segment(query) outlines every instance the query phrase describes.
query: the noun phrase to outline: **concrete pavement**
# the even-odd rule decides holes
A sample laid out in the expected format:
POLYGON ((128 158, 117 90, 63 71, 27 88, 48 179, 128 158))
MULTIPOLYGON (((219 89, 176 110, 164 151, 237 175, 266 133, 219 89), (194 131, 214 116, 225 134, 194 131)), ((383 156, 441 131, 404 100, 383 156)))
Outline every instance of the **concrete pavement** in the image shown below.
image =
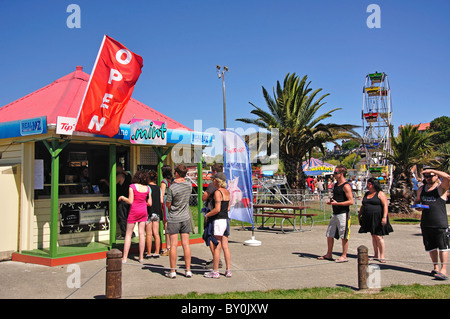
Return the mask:
MULTIPOLYGON (((191 244, 193 278, 184 277, 184 265, 182 248, 178 247, 178 274, 176 279, 169 279, 164 275, 169 264, 169 258, 162 256, 157 259, 147 259, 142 265, 131 256, 127 263, 123 264, 122 283, 122 299, 144 298, 159 295, 184 294, 189 292, 208 293, 278 289, 292 289, 312 287, 343 287, 358 288, 357 263, 357 248, 361 245, 368 246, 370 256, 373 252, 370 234, 358 234, 359 225, 351 226, 349 246, 349 262, 339 264, 331 261, 321 261, 316 258, 326 253, 325 225, 317 225, 310 231, 284 234, 273 230, 255 230, 255 239, 262 241, 259 247, 250 247, 243 244, 246 240, 251 239, 252 232, 236 227, 232 228, 230 239, 231 259, 233 278, 226 278, 222 269, 220 279, 203 278, 203 264, 212 258, 209 249, 205 244, 191 244)), ((52 267, 8 261, 0 262, 0 299, 82 299, 105 298, 106 259, 93 261, 88 261, 77 264, 52 267), (76 289, 77 277, 81 287, 76 289)), ((374 284, 379 283, 383 287, 395 284, 407 285, 416 283, 423 285, 449 284, 450 281, 438 281, 429 275, 432 268, 429 256, 424 249, 419 225, 393 225, 394 232, 385 237, 387 264, 374 263, 380 270, 371 279, 374 284)), ((341 241, 335 241, 335 258, 339 257, 341 250, 341 241)))

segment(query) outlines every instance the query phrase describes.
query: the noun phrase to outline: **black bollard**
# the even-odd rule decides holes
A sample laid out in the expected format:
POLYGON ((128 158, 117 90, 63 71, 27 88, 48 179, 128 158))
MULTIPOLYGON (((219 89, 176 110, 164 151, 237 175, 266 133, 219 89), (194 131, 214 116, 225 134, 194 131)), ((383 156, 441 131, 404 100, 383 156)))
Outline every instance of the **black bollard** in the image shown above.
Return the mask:
POLYGON ((107 254, 107 259, 106 264, 107 262, 106 273, 106 299, 117 299, 121 298, 122 290, 122 252, 117 249, 111 249, 107 254))
POLYGON ((360 290, 364 289, 368 289, 367 283, 368 275, 368 249, 366 246, 360 245, 357 250, 358 254, 358 286, 360 290))

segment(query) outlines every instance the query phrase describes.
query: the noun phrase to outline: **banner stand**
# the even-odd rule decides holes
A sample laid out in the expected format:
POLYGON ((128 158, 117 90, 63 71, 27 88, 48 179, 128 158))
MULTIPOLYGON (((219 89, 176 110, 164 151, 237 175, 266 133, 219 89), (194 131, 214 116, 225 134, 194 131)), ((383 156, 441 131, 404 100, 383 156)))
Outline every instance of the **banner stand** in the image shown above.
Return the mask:
POLYGON ((254 234, 254 227, 252 224, 252 235, 251 239, 244 242, 244 245, 249 246, 260 246, 262 244, 261 241, 256 240, 254 234))

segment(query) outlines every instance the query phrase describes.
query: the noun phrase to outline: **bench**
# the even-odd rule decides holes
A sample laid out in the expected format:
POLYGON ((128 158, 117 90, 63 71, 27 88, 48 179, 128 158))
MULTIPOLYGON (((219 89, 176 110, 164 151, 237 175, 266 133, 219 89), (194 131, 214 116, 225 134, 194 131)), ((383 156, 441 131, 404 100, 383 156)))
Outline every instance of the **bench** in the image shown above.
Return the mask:
POLYGON ((275 227, 277 218, 282 218, 281 225, 281 229, 283 233, 286 233, 284 226, 284 222, 287 220, 293 227, 293 231, 308 231, 312 230, 314 223, 313 216, 317 216, 317 214, 302 213, 302 211, 310 207, 299 206, 293 205, 271 204, 256 204, 252 207, 257 210, 253 215, 255 219, 255 225, 257 222, 257 218, 261 216, 262 222, 260 228, 265 228, 264 224, 271 218, 274 218, 274 223, 271 228, 275 227), (311 228, 304 230, 302 228, 302 217, 306 217, 310 218, 311 222, 311 228), (299 230, 296 226, 296 217, 300 217, 300 227, 299 230), (292 210, 292 212, 286 212, 283 210, 292 210), (257 212, 259 208, 262 212, 257 212))

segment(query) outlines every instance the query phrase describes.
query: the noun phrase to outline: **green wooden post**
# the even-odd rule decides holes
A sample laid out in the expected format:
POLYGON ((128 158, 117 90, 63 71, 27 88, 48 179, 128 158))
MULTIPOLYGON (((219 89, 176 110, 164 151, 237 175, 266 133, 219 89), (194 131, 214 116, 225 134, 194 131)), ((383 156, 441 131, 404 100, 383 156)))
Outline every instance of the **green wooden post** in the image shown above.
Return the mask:
POLYGON ((109 161, 110 179, 109 177, 110 185, 110 195, 109 206, 110 228, 110 249, 116 242, 116 226, 117 220, 116 215, 117 217, 116 210, 117 206, 116 193, 116 144, 110 144, 109 149, 109 161))
POLYGON ((49 254, 51 258, 57 257, 58 222, 59 212, 59 156, 64 147, 68 145, 70 141, 68 139, 61 144, 60 145, 58 140, 51 140, 51 147, 48 142, 44 140, 43 142, 52 157, 51 166, 51 197, 50 220, 50 239, 49 254))
POLYGON ((197 182, 198 188, 197 186, 198 198, 198 228, 198 232, 199 234, 203 234, 204 222, 204 218, 202 213, 201 212, 203 205, 202 197, 203 193, 203 172, 202 157, 200 154, 200 158, 198 163, 197 164, 197 182))
MULTIPOLYGON (((173 146, 168 147, 164 152, 164 148, 154 146, 153 149, 157 155, 158 159, 157 170, 157 185, 160 186, 163 179, 162 172, 162 168, 164 165, 164 161, 167 157, 171 150, 172 150, 173 146)), ((162 244, 163 240, 165 241, 165 236, 163 236, 164 228, 163 223, 164 222, 160 221, 159 230, 161 241, 162 244)))

